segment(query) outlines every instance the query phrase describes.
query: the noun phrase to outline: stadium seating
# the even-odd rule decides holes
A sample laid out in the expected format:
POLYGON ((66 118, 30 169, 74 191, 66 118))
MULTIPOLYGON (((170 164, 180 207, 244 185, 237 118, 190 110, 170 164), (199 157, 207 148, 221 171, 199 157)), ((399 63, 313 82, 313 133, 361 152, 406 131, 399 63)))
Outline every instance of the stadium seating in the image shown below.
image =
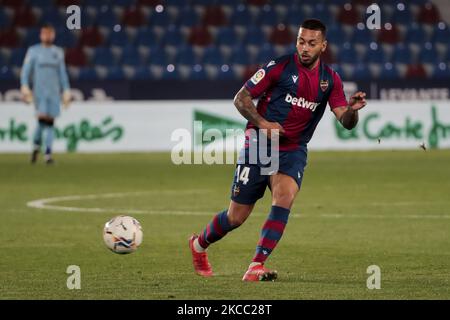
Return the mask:
POLYGON ((56 45, 64 47, 66 62, 74 70, 70 75, 79 79, 177 79, 243 79, 260 65, 294 49, 297 29, 302 20, 308 17, 318 17, 327 23, 329 47, 322 58, 343 72, 343 78, 367 79, 374 77, 385 79, 394 79, 404 77, 428 77, 449 78, 450 34, 448 22, 443 21, 438 8, 429 0, 393 1, 379 1, 385 23, 380 30, 370 30, 365 27, 365 9, 372 1, 318 0, 113 0, 0 0, 0 74, 1 79, 18 77, 18 68, 22 65, 24 53, 28 47, 39 42, 39 26, 43 23, 50 23, 56 27, 56 45), (67 31, 65 7, 76 3, 82 7, 82 31, 67 31))

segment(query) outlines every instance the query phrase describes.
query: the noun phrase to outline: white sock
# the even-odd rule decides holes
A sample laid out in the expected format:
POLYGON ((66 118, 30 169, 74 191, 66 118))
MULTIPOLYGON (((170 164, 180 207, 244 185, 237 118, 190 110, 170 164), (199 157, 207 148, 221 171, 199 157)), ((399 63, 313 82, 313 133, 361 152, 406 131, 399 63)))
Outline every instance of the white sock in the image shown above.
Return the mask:
POLYGON ((194 249, 197 252, 202 253, 200 252, 204 252, 207 250, 201 246, 198 241, 198 238, 196 238, 193 243, 194 249))
POLYGON ((251 262, 249 266, 249 269, 253 267, 258 265, 262 265, 262 263, 260 262, 251 262))

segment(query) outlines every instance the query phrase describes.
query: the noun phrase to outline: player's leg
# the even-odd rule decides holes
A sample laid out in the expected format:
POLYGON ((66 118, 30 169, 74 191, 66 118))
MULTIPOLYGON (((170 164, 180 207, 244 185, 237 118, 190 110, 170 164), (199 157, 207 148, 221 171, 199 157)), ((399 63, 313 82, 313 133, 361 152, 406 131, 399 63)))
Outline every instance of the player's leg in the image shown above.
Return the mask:
POLYGON ((37 125, 33 135, 33 147, 31 157, 31 163, 36 163, 41 149, 43 132, 46 125, 46 121, 42 117, 46 110, 45 105, 44 99, 37 94, 34 98, 35 107, 36 109, 36 113, 37 125))
POLYGON ((45 119, 45 124, 46 124, 44 128, 45 138, 45 160, 47 164, 52 164, 55 162, 54 161, 52 157, 52 149, 54 137, 54 118, 50 117, 51 116, 46 116, 45 119))
POLYGON ((36 163, 39 154, 41 149, 43 132, 46 124, 45 123, 41 118, 40 120, 38 116, 37 118, 37 125, 34 132, 33 137, 33 148, 31 158, 31 163, 36 163))
POLYGON ((198 251, 202 252, 206 250, 210 244, 218 241, 222 238, 229 232, 238 227, 246 220, 252 211, 254 204, 246 205, 248 204, 241 204, 231 200, 228 209, 221 212, 216 215, 194 242, 194 248, 198 251))
POLYGON ((248 269, 244 276, 243 281, 250 281, 273 280, 278 276, 276 272, 265 268, 264 263, 273 251, 281 238, 287 223, 290 210, 301 185, 304 169, 306 165, 307 153, 306 148, 301 148, 299 151, 293 152, 280 153, 279 169, 278 173, 270 177, 270 185, 272 193, 272 206, 269 215, 262 228, 260 238, 256 248, 256 252, 248 269))
POLYGON ((54 124, 56 117, 58 117, 60 113, 60 109, 59 100, 52 98, 47 99, 47 104, 46 117, 47 125, 45 128, 45 159, 47 164, 53 164, 54 160, 52 156, 54 136, 54 124))
POLYGON ((268 269, 264 267, 264 263, 273 251, 281 238, 285 229, 292 204, 299 189, 298 185, 294 179, 288 175, 280 173, 271 176, 272 202, 272 206, 269 215, 262 228, 260 238, 257 245, 255 254, 249 267, 243 278, 244 281, 264 281, 275 280, 277 276, 277 272, 268 269))
POLYGON ((237 165, 232 187, 232 194, 229 208, 217 214, 206 226, 199 236, 195 235, 191 236, 189 243, 193 258, 194 268, 197 273, 204 276, 212 276, 212 270, 208 261, 206 249, 213 243, 218 241, 224 237, 227 233, 240 226, 248 217, 251 213, 256 201, 263 196, 268 180, 268 176, 260 176, 260 168, 256 166, 237 165))
POLYGON ((228 233, 242 224, 250 214, 254 206, 253 204, 251 205, 240 204, 232 200, 231 201, 228 209, 221 212, 214 216, 204 229, 199 236, 195 235, 195 234, 191 236, 189 243, 192 252, 194 268, 197 274, 204 276, 213 276, 212 268, 209 262, 206 250, 211 244, 216 242, 223 238, 228 233))

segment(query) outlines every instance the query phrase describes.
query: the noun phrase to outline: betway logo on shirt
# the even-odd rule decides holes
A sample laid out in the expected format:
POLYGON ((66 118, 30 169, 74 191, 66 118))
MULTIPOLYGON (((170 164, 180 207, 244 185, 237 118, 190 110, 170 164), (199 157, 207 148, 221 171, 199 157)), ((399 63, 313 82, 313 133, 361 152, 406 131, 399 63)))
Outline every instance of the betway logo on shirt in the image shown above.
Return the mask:
POLYGON ((314 112, 317 107, 320 104, 315 102, 310 102, 306 100, 302 97, 299 98, 291 96, 290 94, 287 94, 285 100, 287 102, 295 106, 297 106, 303 108, 309 109, 314 112))

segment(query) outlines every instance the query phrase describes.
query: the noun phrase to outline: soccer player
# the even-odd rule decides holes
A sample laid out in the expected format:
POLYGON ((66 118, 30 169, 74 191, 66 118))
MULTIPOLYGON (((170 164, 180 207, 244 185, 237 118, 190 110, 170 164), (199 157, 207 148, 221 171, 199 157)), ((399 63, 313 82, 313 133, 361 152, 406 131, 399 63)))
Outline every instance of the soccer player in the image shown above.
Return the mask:
POLYGON ((68 107, 71 97, 69 83, 65 65, 63 49, 53 45, 55 37, 55 29, 50 25, 43 25, 40 31, 40 37, 41 43, 31 46, 27 51, 21 72, 21 87, 22 99, 28 104, 34 102, 38 122, 33 137, 33 149, 31 159, 32 164, 36 162, 41 149, 43 134, 45 134, 45 160, 48 165, 54 162, 52 158, 52 145, 54 137, 54 122, 60 113, 60 106, 61 94, 64 107, 68 107), (30 87, 30 82, 32 82, 32 90, 30 87))
POLYGON ((196 273, 205 277, 214 275, 207 256, 207 248, 243 223, 251 213, 257 200, 263 197, 266 187, 269 186, 272 194, 272 206, 267 219, 263 226, 253 259, 243 277, 243 281, 274 281, 277 277, 277 272, 266 268, 264 264, 283 234, 293 202, 300 188, 307 159, 307 145, 329 102, 331 110, 346 129, 353 129, 358 121, 358 110, 366 106, 365 93, 357 91, 347 103, 340 77, 335 71, 321 61, 320 57, 327 47, 325 24, 318 20, 310 19, 303 22, 299 29, 295 52, 271 61, 259 70, 245 84, 235 96, 234 103, 237 109, 247 120, 245 144, 238 161, 231 191, 231 201, 228 209, 218 213, 200 234, 191 236, 189 243, 196 273), (256 130, 266 129, 267 137, 279 135, 279 170, 270 176, 261 174, 262 164, 248 162, 249 150, 257 144, 260 136, 250 139, 251 129, 256 130), (259 97, 257 108, 251 101, 259 97))

